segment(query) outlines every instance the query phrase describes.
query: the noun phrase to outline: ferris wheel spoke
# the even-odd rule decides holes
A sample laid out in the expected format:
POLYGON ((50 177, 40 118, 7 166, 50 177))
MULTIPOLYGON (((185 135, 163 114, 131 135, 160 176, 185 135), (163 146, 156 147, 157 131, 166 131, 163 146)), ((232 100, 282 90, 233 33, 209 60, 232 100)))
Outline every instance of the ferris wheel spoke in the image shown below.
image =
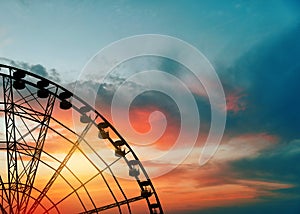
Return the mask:
MULTIPOLYGON (((95 174, 87 180, 77 187, 72 189, 72 191, 67 194, 63 197, 56 203, 48 209, 46 210, 49 211, 50 211, 63 202, 68 198, 75 194, 76 195, 80 198, 81 197, 79 197, 77 192, 82 188, 83 188, 89 183, 95 179, 102 175, 102 172, 99 172, 95 174)), ((118 203, 117 199, 116 201, 116 205, 118 203)), ((86 212, 88 210, 84 208, 86 212)), ((96 210, 96 205, 95 208, 96 210)))
MULTIPOLYGON (((46 199, 51 202, 52 206, 51 209, 46 210, 45 213, 48 213, 49 210, 54 209, 59 213, 58 208, 57 209, 58 202, 57 204, 52 201, 46 194, 45 196, 44 194, 43 199, 47 198, 46 199)), ((74 192, 75 190, 74 188, 71 184, 66 177, 61 174, 59 174, 59 175, 74 192)), ((48 163, 42 160, 40 160, 40 163, 44 164, 46 166, 50 169, 54 171, 55 173, 56 169, 48 163)), ((65 168, 83 185, 82 183, 70 169, 66 166, 65 168)), ((48 156, 54 160, 55 161, 60 162, 60 161, 46 152, 43 153, 48 156)), ((42 191, 33 187, 32 188, 41 194, 42 191)), ((75 193, 79 198, 80 200, 80 198, 76 192, 75 193)), ((39 204, 37 205, 40 205, 42 201, 42 199, 39 204)), ((23 152, 19 152, 24 154, 26 154, 23 152)), ((35 202, 38 199, 34 199, 35 202)), ((32 213, 30 212, 28 211, 28 213, 32 213)), ((30 197, 32 198, 31 195, 30 197)))
POLYGON ((19 90, 17 90, 18 95, 22 98, 19 99, 24 102, 20 103, 22 104, 18 104, 21 105, 25 104, 28 105, 32 110, 34 109, 30 104, 30 102, 35 101, 36 101, 36 103, 40 106, 43 111, 45 111, 45 108, 44 107, 40 102, 32 91, 25 85, 26 90, 29 92, 29 96, 23 96, 22 92, 21 94, 19 90), (32 98, 28 100, 26 99, 29 97, 31 96, 32 98))
MULTIPOLYGON (((82 184, 77 187, 78 188, 73 188, 73 191, 68 194, 55 204, 56 205, 51 207, 46 211, 49 211, 59 204, 61 203, 69 197, 75 193, 81 202, 79 195, 78 197, 77 191, 82 188, 85 188, 86 185, 94 179, 99 176, 101 176, 103 180, 106 185, 106 186, 110 192, 112 196, 115 201, 116 204, 118 204, 118 201, 109 184, 104 176, 102 172, 107 169, 109 169, 110 165, 111 165, 117 162, 120 158, 117 159, 117 160, 113 162, 109 165, 107 163, 107 167, 102 170, 100 170, 95 166, 96 170, 97 168, 98 173, 93 176, 85 182, 84 183, 80 182, 82 184)), ((117 206, 119 210, 119 213, 122 213, 120 205, 118 206, 117 206)), ((84 156, 90 161, 87 156, 83 153, 84 156)), ((94 165, 94 163, 90 163, 93 165, 94 165)), ((96 210, 96 206, 94 204, 95 208, 96 210)), ((85 209, 84 207, 85 211, 88 211, 85 209)), ((79 148, 78 149, 82 152, 79 148)), ((91 202, 93 202, 92 199, 91 202)), ((130 212, 130 207, 129 210, 130 212)), ((66 165, 65 167, 67 167, 66 165)))
MULTIPOLYGON (((120 157, 116 160, 110 164, 107 163, 97 152, 89 143, 85 141, 85 142, 88 146, 94 153, 106 166, 104 169, 109 171, 118 187, 118 188, 120 191, 126 202, 127 198, 127 197, 122 188, 119 182, 111 169, 111 166, 119 160, 122 158, 120 157)), ((110 191, 111 191, 112 195, 115 200, 116 205, 118 202, 116 198, 111 190, 109 186, 108 187, 110 191)), ((106 184, 107 184, 106 180, 103 175, 102 172, 105 170, 100 170, 101 174, 100 174, 104 180, 106 184)), ((128 201, 127 205, 128 211, 131 213, 130 203, 128 201)), ((108 139, 112 144, 113 142, 113 141, 109 136, 108 139)), ((126 152, 125 151, 124 158, 130 151, 130 150, 126 152)), ((86 157, 93 165, 93 162, 86 156, 86 157)), ((121 209, 119 205, 118 207, 121 214, 121 209)))
POLYGON ((82 133, 77 140, 63 160, 60 165, 55 172, 44 188, 33 205, 32 204, 31 208, 28 210, 33 213, 37 206, 43 198, 47 193, 48 191, 62 171, 71 157, 74 153, 78 147, 78 146, 85 136, 91 127, 93 123, 89 123, 85 128, 82 133))
POLYGON ((35 98, 27 99, 33 96, 31 95, 33 94, 29 94, 25 96, 23 96, 20 98, 15 100, 15 103, 19 103, 17 104, 22 105, 26 103, 27 102, 29 102, 33 100, 35 98))
POLYGON ((129 203, 130 203, 144 199, 145 198, 141 196, 137 196, 135 197, 121 201, 100 207, 87 211, 79 213, 82 214, 91 214, 96 213, 109 209, 119 206, 129 203))
MULTIPOLYGON (((127 199, 127 198, 124 192, 119 183, 110 167, 110 166, 95 150, 87 141, 84 141, 86 144, 100 160, 106 165, 105 170, 110 170, 109 171, 111 174, 118 187, 122 194, 126 201, 127 199)), ((118 204, 118 201, 115 195, 109 185, 107 181, 102 172, 104 171, 104 170, 100 170, 86 154, 82 153, 85 157, 96 169, 99 173, 99 174, 102 178, 111 194, 113 198, 114 199, 116 204, 118 204)), ((129 203, 127 203, 128 208, 129 212, 131 209, 129 203)), ((120 205, 118 207, 120 213, 122 213, 120 205)), ((112 163, 116 163, 116 162, 121 159, 119 158, 116 160, 117 161, 112 163)))
MULTIPOLYGON (((55 203, 46 195, 44 195, 44 199, 45 197, 50 203, 51 201, 52 207, 52 209, 54 209, 59 213, 58 209, 55 203)), ((54 171, 55 173, 56 169, 48 163, 42 160, 40 160, 40 163, 44 164, 46 166, 50 169, 54 171)), ((70 188, 74 190, 74 189, 70 183, 69 184, 68 179, 61 174, 59 176, 65 181, 70 188)), ((54 160, 59 162, 60 161, 54 158, 56 157, 54 157, 49 154, 44 152, 45 154, 54 160)), ((41 191, 40 190, 33 187, 32 187, 33 189, 41 194, 41 191)), ((66 166, 66 169, 70 171, 71 172, 73 176, 75 176, 73 172, 66 166)), ((25 154, 24 152, 20 151, 20 153, 25 154)), ((45 213, 48 213, 49 209, 48 211, 45 211, 45 213)), ((24 184, 21 185, 25 186, 24 184)), ((30 196, 31 198, 33 197, 31 196, 30 196)), ((40 202, 39 206, 41 204, 40 202)), ((17 205, 13 206, 16 207, 16 206, 17 205)), ((36 200, 35 198, 34 201, 36 200)), ((29 211, 28 213, 30 213, 29 211)))
POLYGON ((35 111, 31 110, 30 108, 26 108, 26 107, 15 104, 14 103, 15 110, 14 112, 15 116, 22 117, 22 118, 30 120, 34 122, 40 123, 43 120, 41 119, 44 115, 42 113, 35 111))
MULTIPOLYGON (((71 192, 66 195, 60 200, 47 210, 48 212, 55 208, 64 201, 71 196, 71 195, 76 194, 78 198, 77 191, 81 189, 81 188, 85 188, 86 185, 96 178, 100 176, 101 176, 102 173, 114 164, 119 160, 122 158, 120 157, 111 163, 106 167, 94 175, 84 182, 81 182, 71 170, 66 166, 64 167, 80 182, 80 185, 76 188, 71 191, 71 192)), ((48 156, 52 158, 56 161, 61 162, 55 158, 51 155, 46 153, 48 156)), ((51 166, 46 163, 43 164, 45 164, 49 167, 53 169, 55 172, 55 169, 51 167, 51 166)), ((67 180, 60 174, 60 175, 67 183, 67 180)), ((96 207, 91 198, 90 198, 95 208, 96 210, 96 207)), ((116 202, 115 204, 117 204, 116 202)))
POLYGON ((36 140, 33 134, 32 135, 33 131, 34 131, 41 126, 40 125, 40 124, 37 125, 31 129, 28 126, 22 117, 20 117, 20 118, 27 130, 26 133, 22 133, 22 135, 20 132, 20 136, 17 140, 17 142, 20 142, 22 139, 25 143, 26 142, 25 139, 29 134, 35 142, 36 140))
MULTIPOLYGON (((110 164, 107 163, 98 153, 83 137, 82 140, 88 147, 93 153, 94 154, 107 166, 104 169, 100 170, 86 154, 78 147, 77 148, 82 154, 91 164, 97 171, 102 172, 106 170, 110 170, 110 166, 111 166, 117 162, 118 161, 122 159, 122 157, 119 157, 114 161, 110 164)), ((55 129, 54 129, 51 127, 49 127, 49 129, 61 137, 65 140, 72 144, 74 144, 74 142, 70 140, 70 139, 63 135, 55 129)), ((71 130, 67 127, 62 124, 54 118, 52 118, 54 121, 61 125, 73 134, 77 135, 80 139, 80 136, 77 134, 72 130, 71 130)), ((127 154, 131 152, 130 150, 125 153, 126 154, 127 154)), ((111 170, 112 176, 113 174, 111 170)), ((95 119, 96 121, 96 118, 95 119)), ((92 122, 93 124, 93 121, 92 122)))

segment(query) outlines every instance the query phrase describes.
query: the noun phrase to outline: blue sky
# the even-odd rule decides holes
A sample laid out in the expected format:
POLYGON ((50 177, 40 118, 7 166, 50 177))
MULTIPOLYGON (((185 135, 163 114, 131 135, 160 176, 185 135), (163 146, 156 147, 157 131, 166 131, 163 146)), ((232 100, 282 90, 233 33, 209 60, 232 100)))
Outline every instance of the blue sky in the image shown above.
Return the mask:
MULTIPOLYGON (((299 164, 300 158, 300 102, 299 98, 300 60, 300 4, 298 0, 250 1, 229 0, 225 1, 182 1, 135 1, 123 0, 115 1, 103 0, 101 1, 58 1, 54 2, 26 1, 8 1, 0 3, 0 61, 17 65, 66 84, 74 82, 87 62, 101 49, 113 42, 126 37, 141 34, 163 34, 179 38, 198 48, 210 61, 218 74, 223 85, 228 103, 228 114, 224 138, 220 151, 216 153, 216 157, 203 169, 199 168, 192 154, 182 165, 165 177, 160 178, 156 181, 158 190, 164 200, 170 198, 167 182, 175 177, 179 180, 174 183, 188 192, 193 192, 193 201, 188 195, 176 198, 188 204, 177 208, 171 200, 165 202, 167 209, 171 213, 176 208, 179 213, 198 213, 200 209, 205 209, 202 213, 292 213, 299 213, 300 208, 297 204, 300 198, 299 186, 300 176, 299 164), (235 199, 217 199, 213 202, 208 202, 204 194, 218 196, 218 191, 212 191, 214 187, 224 189, 224 195, 231 196, 228 192, 237 190, 235 199), (192 180, 189 189, 182 184, 188 178, 192 180)), ((143 114, 143 108, 155 104, 165 111, 169 110, 169 116, 178 123, 178 111, 169 107, 169 102, 161 104, 160 95, 145 94, 140 100, 136 100, 137 113, 143 114)), ((90 86, 105 97, 98 97, 104 103, 111 99, 110 91, 95 85, 90 86)), ((207 102, 198 96, 197 104, 207 113, 207 102)), ((204 117, 204 124, 209 123, 209 118, 204 117)), ((183 194, 181 190, 172 194, 183 194)), ((173 67, 168 63, 166 69, 173 67)))
POLYGON ((203 52, 213 63, 218 61, 229 64, 252 46, 259 43, 296 26, 299 17, 296 1, 272 1, 271 6, 268 2, 258 1, 227 1, 223 3, 216 1, 209 1, 200 3, 196 1, 153 1, 149 2, 145 1, 138 2, 132 1, 71 1, 42 2, 34 1, 1 2, 1 13, 0 17, 2 21, 0 25, 1 47, 1 55, 10 58, 35 64, 39 63, 49 67, 54 67, 68 73, 78 73, 89 59, 99 50, 112 42, 122 38, 138 34, 153 33, 170 35, 181 39, 193 45, 203 52))

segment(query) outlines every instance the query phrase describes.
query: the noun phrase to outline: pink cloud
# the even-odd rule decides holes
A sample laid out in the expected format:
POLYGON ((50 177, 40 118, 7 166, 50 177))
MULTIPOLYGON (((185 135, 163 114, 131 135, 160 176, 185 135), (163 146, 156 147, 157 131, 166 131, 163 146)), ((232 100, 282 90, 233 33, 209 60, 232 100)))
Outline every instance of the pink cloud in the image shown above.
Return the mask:
POLYGON ((247 107, 245 101, 244 102, 242 98, 243 98, 247 95, 241 93, 240 91, 235 91, 237 92, 231 92, 227 94, 226 99, 226 103, 227 111, 234 112, 232 113, 237 113, 237 112, 246 110, 247 107))

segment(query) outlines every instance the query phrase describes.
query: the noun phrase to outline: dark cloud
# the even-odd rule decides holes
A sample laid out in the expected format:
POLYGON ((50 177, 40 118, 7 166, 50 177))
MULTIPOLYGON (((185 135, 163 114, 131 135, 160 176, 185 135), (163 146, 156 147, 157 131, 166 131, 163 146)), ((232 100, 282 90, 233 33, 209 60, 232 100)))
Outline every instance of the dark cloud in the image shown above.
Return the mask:
POLYGON ((283 143, 272 149, 262 151, 260 154, 253 158, 247 158, 236 161, 231 164, 233 171, 238 172, 240 177, 245 178, 250 178, 264 180, 270 180, 282 182, 286 182, 294 184, 300 186, 300 168, 298 163, 300 162, 300 140, 295 140, 288 143, 283 143))
MULTIPOLYGON (((298 28, 274 37, 253 48, 248 52, 238 59, 232 67, 225 71, 222 68, 216 69, 222 72, 221 78, 227 95, 235 91, 237 91, 242 94, 246 109, 232 114, 228 114, 226 130, 227 134, 237 135, 243 133, 263 132, 278 136, 280 141, 277 146, 268 148, 258 153, 255 157, 249 158, 245 158, 228 163, 229 171, 233 173, 231 180, 238 179, 251 179, 261 181, 283 183, 293 185, 293 187, 284 189, 266 190, 278 196, 276 197, 259 197, 259 201, 254 204, 246 204, 242 206, 216 208, 205 210, 201 210, 201 213, 210 213, 214 214, 223 213, 263 213, 267 212, 272 213, 300 213, 300 207, 298 202, 300 197, 300 169, 298 164, 300 160, 300 141, 295 139, 299 139, 300 115, 300 104, 299 95, 300 87, 299 83, 300 75, 300 29, 298 28)), ((262 191, 264 187, 260 187, 262 191)))
POLYGON ((48 71, 47 73, 46 68, 39 64, 35 65, 32 65, 30 68, 30 70, 34 73, 44 77, 48 77, 48 71))
MULTIPOLYGON (((172 60, 163 57, 151 56, 146 56, 142 57, 138 57, 123 63, 110 72, 110 74, 102 81, 104 82, 98 84, 96 105, 100 106, 104 104, 110 107, 113 97, 119 86, 123 84, 125 85, 125 89, 122 93, 125 95, 123 97, 125 101, 128 93, 144 88, 144 86, 132 81, 128 80, 128 78, 142 71, 150 71, 155 70, 168 73, 184 82, 187 87, 195 85, 196 83, 201 86, 194 74, 181 64, 172 60), (193 77, 195 82, 190 82, 193 77)), ((176 121, 177 124, 180 124, 181 117, 180 110, 175 101, 169 96, 157 90, 149 88, 150 90, 139 95, 132 101, 131 106, 132 109, 147 109, 148 106, 155 107, 165 113, 166 116, 172 118, 172 122, 176 121)), ((191 93, 194 95, 203 127, 207 132, 206 124, 210 124, 211 112, 208 98, 194 92, 192 88, 190 88, 191 93)), ((170 85, 170 90, 176 90, 176 85, 170 85)), ((83 82, 78 84, 86 85, 87 82, 83 82)), ((160 80, 156 80, 163 84, 164 82, 160 80)), ((142 80, 146 82, 148 80, 142 80)))
MULTIPOLYGON (((240 213, 247 214, 266 214, 264 213, 273 214, 277 214, 281 213, 288 214, 296 214, 300 213, 300 207, 299 200, 297 199, 289 200, 279 199, 275 199, 277 200, 269 201, 270 202, 263 201, 249 204, 245 205, 237 204, 236 206, 224 207, 218 207, 210 208, 202 210, 190 211, 184 211, 184 213, 189 214, 199 214, 197 213, 206 214, 222 214, 226 213, 235 214, 242 214, 240 213)), ((183 212, 174 212, 174 214, 178 214, 183 212)))
POLYGON ((55 82, 61 82, 61 81, 59 73, 56 69, 52 68, 53 69, 50 69, 49 73, 50 79, 54 81, 55 82))
POLYGON ((296 140, 291 142, 279 144, 277 147, 263 151, 255 157, 242 159, 235 161, 230 164, 230 171, 235 172, 235 177, 238 179, 250 179, 264 181, 268 181, 289 184, 293 187, 288 188, 269 190, 268 191, 276 195, 276 197, 268 196, 259 197, 258 203, 233 208, 211 209, 203 213, 221 213, 221 210, 230 212, 231 213, 262 213, 266 212, 273 213, 290 213, 292 214, 300 212, 300 207, 299 203, 300 197, 300 168, 298 163, 300 162, 300 140, 296 140))
POLYGON ((49 70, 45 67, 43 65, 39 64, 32 65, 28 63, 19 61, 15 61, 10 59, 4 58, 0 58, 0 61, 5 63, 6 64, 26 70, 27 70, 38 75, 49 79, 54 81, 55 82, 61 82, 60 76, 56 69, 53 68, 49 70))
POLYGON ((246 110, 234 115, 229 115, 227 122, 227 130, 235 132, 253 132, 253 130, 260 132, 266 132, 278 135, 288 140, 299 138, 300 116, 300 101, 299 96, 300 86, 299 82, 300 78, 300 63, 299 59, 300 53, 300 26, 298 28, 269 39, 261 44, 253 48, 243 56, 230 68, 222 73, 222 79, 224 83, 226 91, 237 89, 242 90, 247 95, 243 98, 246 105, 246 110))
MULTIPOLYGON (((170 185, 176 185, 180 187, 180 181, 187 181, 194 185, 190 187, 193 190, 198 189, 200 192, 202 187, 217 186, 217 187, 229 184, 244 186, 256 190, 255 198, 245 200, 238 202, 234 205, 220 205, 216 204, 213 208, 209 208, 190 211, 186 210, 173 213, 187 213, 192 214, 197 213, 214 214, 229 213, 238 214, 242 213, 249 214, 256 213, 260 214, 267 213, 286 213, 293 214, 300 213, 300 168, 298 163, 300 162, 300 140, 283 144, 279 144, 275 148, 262 150, 257 156, 245 158, 229 162, 216 163, 210 162, 206 165, 200 168, 195 165, 181 165, 164 177, 170 185), (269 188, 268 184, 275 186, 269 188), (172 180, 175 176, 176 180, 172 180)), ((199 203, 205 203, 205 201, 201 202, 199 199, 199 203)), ((219 196, 222 197, 221 191, 219 196)))

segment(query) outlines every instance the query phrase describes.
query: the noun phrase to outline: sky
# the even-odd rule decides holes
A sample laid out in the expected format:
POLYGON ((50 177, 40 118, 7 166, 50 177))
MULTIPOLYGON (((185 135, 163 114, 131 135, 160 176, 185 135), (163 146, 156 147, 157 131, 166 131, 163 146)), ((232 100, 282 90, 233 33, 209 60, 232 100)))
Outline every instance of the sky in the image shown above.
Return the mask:
MULTIPOLYGON (((129 116, 133 130, 145 134, 143 138, 138 138, 124 128, 129 126, 123 117, 115 126, 122 131, 122 136, 129 139, 132 146, 149 171, 166 213, 203 213, 207 214, 230 213, 300 213, 300 168, 298 163, 300 159, 300 102, 298 98, 300 73, 300 5, 297 0, 251 1, 230 0, 226 1, 167 0, 163 1, 133 1, 125 0, 111 1, 105 0, 91 1, 54 1, 50 2, 30 1, 0 1, 0 62, 23 68, 48 78, 73 90, 90 102, 112 122, 111 108, 114 94, 125 81, 125 89, 122 94, 123 104, 131 97, 127 94, 136 93, 142 85, 123 80, 141 70, 162 70, 171 75, 183 79, 194 98, 201 118, 201 126, 196 141, 192 142, 191 126, 192 119, 187 123, 190 131, 186 132, 184 136, 187 142, 195 143, 190 151, 185 144, 173 149, 184 118, 190 115, 190 112, 181 112, 176 102, 167 95, 154 91, 149 91, 132 100, 129 116), (227 115, 224 135, 214 156, 204 165, 199 165, 199 157, 211 124, 211 113, 210 104, 202 86, 190 80, 188 68, 171 60, 155 56, 139 57, 131 61, 126 61, 112 69, 112 75, 101 81, 98 70, 84 77, 86 69, 100 50, 121 39, 142 34, 158 34, 174 37, 191 45, 202 53, 213 67, 224 89, 227 115), (166 121, 165 133, 151 145, 142 145, 134 141, 148 141, 146 133, 151 129, 151 123, 160 126, 166 121), (162 153, 169 153, 168 159, 153 161, 162 153), (157 167, 160 171, 165 168, 172 169, 158 176, 155 175, 157 167), (179 157, 187 149, 187 157, 179 161, 179 157), (150 113, 153 118, 148 121, 150 113)), ((178 94, 183 93, 176 84, 165 79, 150 78, 140 83, 155 81, 178 94)), ((116 110, 121 116, 126 112, 125 105, 117 104, 116 110)), ((170 48, 169 51, 176 55, 180 50, 170 48)), ((179 102, 184 100, 182 95, 179 102)))

